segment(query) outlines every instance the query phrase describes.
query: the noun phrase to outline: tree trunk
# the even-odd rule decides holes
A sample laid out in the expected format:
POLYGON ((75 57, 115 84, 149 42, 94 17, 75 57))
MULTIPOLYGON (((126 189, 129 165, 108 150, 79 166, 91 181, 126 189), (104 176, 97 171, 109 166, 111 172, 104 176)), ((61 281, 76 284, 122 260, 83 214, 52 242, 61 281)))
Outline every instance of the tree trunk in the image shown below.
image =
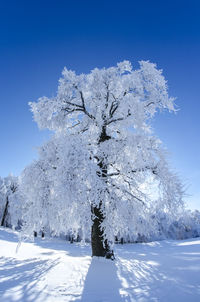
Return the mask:
MULTIPOLYGON (((103 238, 103 231, 101 228, 101 223, 103 222, 104 218, 103 212, 102 209, 102 201, 100 201, 98 206, 92 206, 91 209, 93 219, 93 223, 91 233, 91 234, 92 256, 105 257, 109 259, 114 259, 114 255, 112 250, 109 247, 108 241, 103 238)), ((107 166, 104 164, 103 159, 98 163, 98 165, 101 171, 101 173, 96 172, 99 177, 106 178, 107 176, 107 166)), ((111 137, 106 135, 106 127, 104 126, 103 125, 101 134, 98 142, 100 145, 100 143, 110 139, 111 137)))
POLYGON ((6 199, 6 204, 4 209, 2 218, 1 222, 1 226, 5 226, 5 222, 8 211, 8 206, 9 204, 8 195, 6 199))
POLYGON ((104 218, 101 209, 101 204, 100 207, 92 207, 92 212, 95 217, 93 220, 92 230, 91 234, 92 250, 92 256, 105 257, 106 257, 106 255, 109 251, 108 245, 105 241, 104 243, 103 232, 103 231, 101 228, 101 223, 102 223, 104 218))

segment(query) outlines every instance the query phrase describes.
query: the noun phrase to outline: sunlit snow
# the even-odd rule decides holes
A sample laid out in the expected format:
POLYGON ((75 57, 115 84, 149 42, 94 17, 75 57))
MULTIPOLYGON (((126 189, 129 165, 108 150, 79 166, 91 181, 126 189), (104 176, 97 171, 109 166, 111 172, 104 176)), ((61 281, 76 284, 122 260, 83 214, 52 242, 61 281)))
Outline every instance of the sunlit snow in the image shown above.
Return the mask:
POLYGON ((200 268, 200 238, 179 241, 163 241, 151 243, 116 245, 116 260, 114 261, 104 259, 90 258, 91 252, 89 245, 83 246, 79 244, 73 244, 57 239, 36 239, 34 243, 24 241, 16 254, 16 249, 18 242, 17 233, 0 228, 0 302, 58 302, 77 301, 94 302, 115 302, 122 301, 126 302, 139 301, 147 302, 151 301, 166 302, 175 302, 179 301, 184 302, 198 302, 200 295, 200 280, 199 276, 200 268))

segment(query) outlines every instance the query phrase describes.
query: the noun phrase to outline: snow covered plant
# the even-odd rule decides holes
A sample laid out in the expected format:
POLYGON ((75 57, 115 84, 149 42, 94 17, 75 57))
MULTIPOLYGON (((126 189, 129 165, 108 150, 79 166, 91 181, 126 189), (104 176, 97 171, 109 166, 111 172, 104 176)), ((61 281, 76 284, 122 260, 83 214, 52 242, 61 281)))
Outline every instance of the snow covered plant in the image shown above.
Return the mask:
POLYGON ((52 98, 42 97, 38 101, 30 104, 35 120, 41 129, 47 128, 54 132, 54 138, 40 149, 40 158, 23 172, 21 185, 24 196, 26 215, 25 229, 32 231, 46 226, 56 232, 62 232, 70 231, 75 234, 81 232, 82 239, 91 229, 92 256, 112 257, 112 246, 115 236, 121 237, 131 234, 137 238, 139 230, 148 235, 158 225, 152 215, 152 208, 158 208, 174 216, 182 206, 182 187, 178 179, 169 169, 159 140, 154 136, 151 128, 150 121, 158 110, 166 109, 174 112, 174 99, 168 96, 167 85, 161 70, 157 69, 155 64, 144 61, 139 62, 139 69, 133 70, 130 62, 124 61, 111 68, 95 69, 88 74, 82 74, 78 75, 73 71, 64 68, 56 96, 52 98))
MULTIPOLYGON (((11 204, 13 200, 13 196, 16 192, 18 187, 18 178, 14 176, 10 175, 4 178, 0 178, 0 225, 3 226, 11 226, 11 210, 12 212, 11 204)), ((15 212, 15 216, 16 218, 16 214, 15 212)))

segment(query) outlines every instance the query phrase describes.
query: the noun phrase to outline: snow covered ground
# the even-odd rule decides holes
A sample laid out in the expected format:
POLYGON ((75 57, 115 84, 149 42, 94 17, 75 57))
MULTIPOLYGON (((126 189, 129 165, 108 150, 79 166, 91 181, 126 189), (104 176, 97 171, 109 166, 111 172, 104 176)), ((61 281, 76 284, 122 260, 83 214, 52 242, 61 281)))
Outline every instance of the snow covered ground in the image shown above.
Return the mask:
POLYGON ((91 251, 89 246, 82 246, 79 244, 71 244, 61 240, 53 239, 38 239, 33 243, 29 242, 23 243, 16 254, 16 249, 18 241, 17 234, 11 230, 7 230, 0 228, 0 302, 62 302, 71 301, 100 302, 136 301, 143 302, 149 301, 186 302, 200 301, 200 238, 181 241, 166 241, 143 244, 137 244, 117 245, 115 253, 117 257, 115 261, 106 260, 97 258, 91 259, 91 251))

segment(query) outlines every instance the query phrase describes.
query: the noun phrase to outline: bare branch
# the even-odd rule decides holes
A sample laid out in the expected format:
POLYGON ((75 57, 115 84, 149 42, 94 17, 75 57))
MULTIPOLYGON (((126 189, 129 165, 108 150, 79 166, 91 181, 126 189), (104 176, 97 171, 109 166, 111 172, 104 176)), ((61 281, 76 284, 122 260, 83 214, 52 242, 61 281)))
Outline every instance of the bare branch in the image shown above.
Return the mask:
POLYGON ((115 118, 117 119, 113 119, 107 122, 106 125, 108 125, 115 122, 120 121, 125 119, 123 118, 115 118))
POLYGON ((84 110, 80 108, 74 108, 72 109, 68 107, 64 108, 62 108, 61 111, 66 111, 67 113, 71 113, 76 111, 80 111, 84 112, 84 110))
POLYGON ((130 171, 134 173, 139 172, 144 172, 146 170, 151 170, 154 175, 157 175, 157 170, 156 172, 157 166, 153 167, 145 166, 144 168, 134 169, 136 170, 132 170, 130 171))
POLYGON ((153 105, 161 103, 161 100, 160 100, 157 102, 152 101, 146 104, 145 107, 145 108, 151 106, 149 105, 153 105))
POLYGON ((114 184, 109 182, 109 184, 116 188, 117 189, 123 192, 128 194, 129 195, 133 198, 140 202, 141 203, 143 204, 141 205, 145 205, 144 201, 143 201, 139 198, 130 192, 125 189, 119 187, 114 184))
POLYGON ((105 85, 107 90, 106 97, 106 102, 105 107, 107 110, 109 98, 110 91, 109 93, 109 86, 106 82, 105 85))
POLYGON ((106 175, 108 176, 106 177, 117 176, 121 174, 118 172, 114 172, 106 175))
POLYGON ((145 105, 145 107, 147 107, 156 103, 152 101, 151 102, 145 105))
POLYGON ((82 111, 90 118, 94 120, 95 120, 95 117, 87 111, 86 107, 85 106, 85 102, 83 94, 83 92, 79 90, 77 86, 74 86, 80 94, 81 99, 82 103, 82 106, 83 110, 82 111))
POLYGON ((117 101, 113 101, 110 108, 109 113, 110 118, 112 118, 119 105, 117 101))
POLYGON ((83 108, 83 106, 75 103, 70 102, 65 100, 64 102, 69 105, 74 106, 80 108, 84 109, 83 108))
POLYGON ((78 122, 70 127, 69 127, 66 129, 71 129, 79 125, 80 123, 80 121, 78 121, 78 122))

